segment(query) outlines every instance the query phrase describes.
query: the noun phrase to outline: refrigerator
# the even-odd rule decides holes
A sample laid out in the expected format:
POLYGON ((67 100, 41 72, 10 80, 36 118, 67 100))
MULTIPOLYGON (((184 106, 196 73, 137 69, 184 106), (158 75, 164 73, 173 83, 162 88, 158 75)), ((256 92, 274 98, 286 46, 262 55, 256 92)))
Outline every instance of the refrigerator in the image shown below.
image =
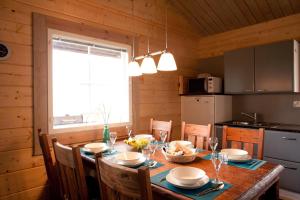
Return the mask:
POLYGON ((187 123, 203 125, 212 124, 212 131, 211 133, 213 137, 215 134, 215 128, 214 124, 220 122, 228 121, 232 120, 232 96, 228 95, 195 95, 191 96, 181 96, 181 121, 185 121, 187 123))

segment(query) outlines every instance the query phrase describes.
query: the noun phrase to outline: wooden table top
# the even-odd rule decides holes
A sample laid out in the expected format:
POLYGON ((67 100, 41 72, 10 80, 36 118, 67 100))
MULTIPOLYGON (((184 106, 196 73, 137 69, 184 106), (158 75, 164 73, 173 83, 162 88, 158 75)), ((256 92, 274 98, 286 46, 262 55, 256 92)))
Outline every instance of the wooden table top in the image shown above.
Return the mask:
MULTIPOLYGON (((245 169, 223 164, 220 170, 219 176, 221 180, 231 184, 233 186, 227 190, 216 198, 222 200, 225 199, 253 199, 255 198, 271 186, 278 178, 280 173, 284 168, 280 165, 278 165, 267 162, 256 170, 251 170, 245 169)), ((206 151, 199 153, 197 157, 193 162, 184 164, 180 164, 168 162, 165 158, 161 150, 157 150, 151 159, 153 159, 163 164, 163 166, 150 170, 150 176, 153 176, 161 172, 180 166, 188 166, 200 168, 205 171, 207 175, 211 178, 215 178, 215 171, 212 162, 209 160, 205 160, 201 158, 210 153, 211 152, 206 151)), ((165 189, 159 186, 152 184, 153 192, 161 193, 165 196, 168 196, 177 199, 190 199, 186 197, 165 189)), ((115 148, 119 151, 123 151, 128 150, 127 145, 119 141, 115 148)), ((95 161, 89 157, 82 155, 83 159, 93 164, 95 161)))

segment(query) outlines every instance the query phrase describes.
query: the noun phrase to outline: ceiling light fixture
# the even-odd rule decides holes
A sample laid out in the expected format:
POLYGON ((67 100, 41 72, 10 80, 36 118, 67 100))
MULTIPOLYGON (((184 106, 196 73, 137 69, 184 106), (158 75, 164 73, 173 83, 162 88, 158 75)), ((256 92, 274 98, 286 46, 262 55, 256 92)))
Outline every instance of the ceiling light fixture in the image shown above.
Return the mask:
POLYGON ((149 36, 148 39, 148 49, 147 54, 144 58, 141 65, 141 70, 143 74, 152 74, 157 73, 156 65, 154 60, 151 54, 150 53, 149 40, 149 36))
POLYGON ((177 67, 173 54, 168 51, 168 43, 167 24, 167 5, 166 3, 165 22, 165 49, 162 51, 158 51, 150 53, 149 42, 149 35, 148 38, 148 50, 146 55, 135 57, 134 60, 139 60, 143 59, 141 66, 141 72, 144 74, 152 74, 157 73, 157 70, 162 71, 173 71, 177 70, 177 67), (153 56, 157 55, 161 55, 159 61, 157 69, 153 58, 153 56))
POLYGON ((157 70, 162 71, 173 71, 177 70, 177 67, 173 54, 167 51, 168 46, 167 33, 167 6, 166 4, 165 21, 165 40, 166 44, 165 45, 165 49, 161 55, 158 65, 157 70))

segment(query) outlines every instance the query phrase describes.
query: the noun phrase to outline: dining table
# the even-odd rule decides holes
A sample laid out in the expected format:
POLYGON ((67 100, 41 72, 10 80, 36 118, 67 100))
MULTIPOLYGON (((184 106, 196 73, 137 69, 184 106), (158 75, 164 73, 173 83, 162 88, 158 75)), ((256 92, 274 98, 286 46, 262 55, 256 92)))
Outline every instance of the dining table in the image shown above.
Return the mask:
MULTIPOLYGON (((264 161, 264 163, 256 169, 252 170, 227 164, 222 164, 219 174, 219 178, 224 182, 230 186, 230 187, 214 198, 220 200, 237 199, 241 200, 256 199, 279 199, 279 174, 283 171, 284 167, 280 165, 264 161)), ((212 152, 205 150, 197 151, 197 157, 193 162, 180 164, 167 161, 161 149, 157 149, 151 158, 159 163, 159 167, 150 168, 150 175, 151 179, 157 175, 171 169, 181 166, 186 166, 199 168, 205 171, 209 178, 213 178, 216 177, 215 169, 210 159, 204 159, 212 152)), ((181 199, 194 199, 190 197, 169 189, 158 184, 151 183, 153 199, 181 199)), ((82 153, 83 164, 87 174, 91 175, 95 175, 96 167, 94 157, 84 153, 82 153)), ((130 147, 122 141, 118 141, 114 146, 116 152, 132 151, 130 147)))

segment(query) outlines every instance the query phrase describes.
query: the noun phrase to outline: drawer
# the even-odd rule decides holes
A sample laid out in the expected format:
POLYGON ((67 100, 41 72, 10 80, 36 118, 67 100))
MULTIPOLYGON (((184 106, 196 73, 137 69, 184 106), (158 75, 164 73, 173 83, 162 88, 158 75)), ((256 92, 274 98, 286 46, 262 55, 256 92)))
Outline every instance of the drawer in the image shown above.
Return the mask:
POLYGON ((281 172, 279 184, 281 188, 282 188, 296 192, 300 192, 300 163, 291 162, 282 160, 265 157, 264 156, 264 160, 268 161, 272 163, 280 164, 286 168, 281 172))
POLYGON ((265 132, 264 139, 264 156, 280 159, 285 160, 296 162, 300 162, 300 154, 298 153, 300 150, 300 134, 298 133, 275 131, 266 130, 265 132))

